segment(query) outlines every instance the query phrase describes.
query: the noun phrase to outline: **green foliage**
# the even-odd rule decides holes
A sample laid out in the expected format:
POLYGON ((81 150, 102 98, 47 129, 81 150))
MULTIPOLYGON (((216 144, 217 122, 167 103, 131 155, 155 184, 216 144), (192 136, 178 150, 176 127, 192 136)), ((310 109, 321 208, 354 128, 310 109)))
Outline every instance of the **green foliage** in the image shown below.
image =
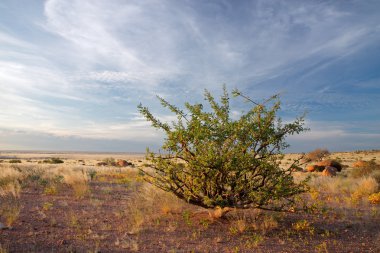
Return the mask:
POLYGON ((292 197, 305 191, 305 183, 295 184, 292 175, 292 168, 298 164, 298 160, 294 161, 289 169, 280 169, 278 159, 282 152, 288 145, 285 141, 286 136, 300 133, 305 130, 302 116, 293 122, 284 124, 276 114, 280 108, 280 104, 277 94, 261 103, 256 103, 236 90, 231 94, 242 97, 253 104, 249 111, 236 120, 230 117, 230 97, 225 88, 219 104, 209 92, 205 91, 205 99, 209 104, 211 110, 205 110, 202 104, 195 104, 185 103, 186 112, 171 104, 159 96, 162 106, 167 108, 177 116, 177 121, 170 124, 161 121, 152 115, 148 108, 144 107, 140 104, 138 108, 140 112, 154 127, 165 131, 166 139, 162 147, 163 153, 156 154, 148 150, 147 157, 153 168, 141 168, 147 181, 164 190, 173 193, 178 197, 190 203, 207 208, 222 207, 248 208, 252 207, 264 209, 281 210, 292 202, 292 197))

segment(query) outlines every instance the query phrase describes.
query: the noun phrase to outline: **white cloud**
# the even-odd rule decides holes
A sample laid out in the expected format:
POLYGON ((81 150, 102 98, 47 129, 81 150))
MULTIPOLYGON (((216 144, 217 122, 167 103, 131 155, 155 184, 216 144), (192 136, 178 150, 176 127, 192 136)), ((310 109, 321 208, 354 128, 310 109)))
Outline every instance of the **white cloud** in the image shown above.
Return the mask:
POLYGON ((353 14, 333 4, 303 2, 302 4, 291 2, 280 4, 270 1, 261 1, 249 3, 247 7, 248 16, 239 21, 239 18, 228 20, 229 16, 234 17, 237 7, 228 3, 204 4, 197 6, 195 4, 171 1, 161 1, 157 2, 145 1, 113 2, 99 0, 90 2, 75 0, 66 1, 58 0, 50 0, 45 3, 46 29, 72 43, 74 49, 78 54, 75 69, 81 72, 72 74, 78 79, 106 82, 123 82, 129 89, 132 84, 145 91, 158 90, 167 83, 178 82, 190 88, 212 88, 223 83, 233 84, 246 83, 252 84, 281 75, 290 70, 297 62, 304 61, 305 66, 311 58, 330 59, 320 69, 332 63, 331 58, 341 57, 357 51, 366 43, 362 38, 373 33, 374 29, 366 22, 356 22, 350 19, 353 14), (217 22, 208 16, 214 16, 217 22))
MULTIPOLYGON (((30 131, 44 132, 60 136, 78 136, 88 138, 137 138, 154 137, 154 132, 138 118, 133 117, 138 101, 151 106, 153 93, 171 97, 178 101, 190 100, 202 93, 203 89, 219 90, 222 83, 235 87, 250 89, 257 83, 283 76, 287 73, 297 73, 299 83, 306 83, 314 74, 355 53, 379 37, 378 17, 372 15, 357 14, 355 9, 343 8, 334 2, 301 2, 248 1, 243 8, 231 2, 130 1, 82 0, 49 0, 44 3, 44 21, 39 23, 35 37, 45 32, 43 39, 37 44, 16 37, 17 31, 10 33, 0 28, 0 105, 3 110, 0 114, 0 127, 9 126, 30 131), (120 123, 124 117, 128 124, 120 123), (302 74, 296 69, 302 66, 302 74)), ((296 92, 288 95, 297 98, 289 102, 288 108, 298 108, 307 102, 318 110, 335 103, 342 107, 362 103, 363 99, 356 100, 344 95, 330 92, 334 90, 333 84, 325 84, 321 87, 308 87, 307 92, 297 83, 296 92), (304 94, 310 91, 320 91, 320 96, 304 94)), ((312 141, 337 137, 350 138, 350 132, 339 126, 319 126, 303 138, 312 141)), ((278 89, 279 86, 265 86, 262 90, 278 89)), ((260 97, 264 91, 259 90, 255 95, 260 97)), ((285 91, 289 87, 279 87, 285 91)), ((153 108, 161 114, 161 109, 153 108)), ((233 112, 235 118, 239 113, 233 112)))

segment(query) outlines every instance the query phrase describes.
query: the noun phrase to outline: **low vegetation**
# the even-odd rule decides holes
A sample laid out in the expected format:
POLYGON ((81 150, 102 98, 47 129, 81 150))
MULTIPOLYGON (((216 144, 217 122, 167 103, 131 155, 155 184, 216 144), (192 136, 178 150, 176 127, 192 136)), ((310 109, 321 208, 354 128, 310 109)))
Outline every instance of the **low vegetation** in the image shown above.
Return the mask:
POLYGON ((60 164, 65 162, 62 160, 62 159, 54 157, 48 159, 46 159, 42 161, 42 163, 51 164, 60 164))
MULTIPOLYGON (((359 153, 360 157, 352 154, 339 154, 342 170, 332 177, 323 176, 322 172, 306 172, 305 168, 310 164, 300 165, 298 170, 292 172, 295 182, 302 182, 309 176, 308 186, 310 190, 295 197, 295 207, 304 212, 294 212, 290 209, 285 212, 275 212, 253 208, 243 209, 231 208, 228 213, 223 213, 223 206, 211 211, 192 205, 181 200, 171 193, 161 190, 146 182, 138 167, 94 166, 101 158, 91 161, 83 159, 65 159, 65 164, 50 164, 38 163, 38 158, 26 163, 23 158, 21 164, 0 163, 0 243, 2 252, 16 252, 23 251, 32 252, 67 251, 86 252, 91 251, 150 252, 298 252, 346 252, 354 247, 359 252, 378 252, 380 248, 380 192, 379 183, 374 176, 378 166, 371 161, 374 156, 379 157, 380 153, 369 153, 371 160, 359 153), (360 167, 355 163, 359 160, 366 161, 365 166, 371 164, 371 171, 358 177, 352 172, 360 167)), ((146 170, 152 169, 144 159, 138 158, 132 162, 146 170)), ((295 156, 287 154, 281 161, 282 166, 290 166, 295 156)), ((321 160, 338 160, 333 153, 321 160)))
POLYGON ((376 179, 377 179, 380 184, 379 178, 380 180, 380 165, 375 162, 376 161, 370 160, 372 161, 368 161, 358 160, 360 161, 356 161, 353 165, 354 169, 351 172, 351 176, 355 178, 358 178, 368 176, 372 176, 376 179))

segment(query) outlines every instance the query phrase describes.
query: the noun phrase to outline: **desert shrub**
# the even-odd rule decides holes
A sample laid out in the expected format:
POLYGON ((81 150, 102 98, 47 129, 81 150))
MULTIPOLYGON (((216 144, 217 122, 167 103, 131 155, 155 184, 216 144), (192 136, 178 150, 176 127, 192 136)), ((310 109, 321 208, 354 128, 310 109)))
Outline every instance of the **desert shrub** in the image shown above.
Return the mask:
POLYGON ((19 159, 13 159, 9 160, 9 163, 21 163, 23 162, 19 159))
POLYGON ((21 189, 20 182, 21 181, 23 176, 20 172, 20 171, 15 168, 11 166, 5 166, 0 168, 1 169, 0 180, 0 197, 8 196, 8 195, 16 197, 18 197, 21 189))
POLYGON ((43 160, 43 163, 52 164, 60 164, 65 162, 59 158, 52 157, 52 158, 47 159, 43 160))
POLYGON ((205 99, 209 104, 211 111, 206 111, 202 104, 193 104, 185 103, 186 112, 171 104, 162 98, 158 97, 162 105, 167 108, 176 115, 178 120, 170 125, 162 122, 151 114, 148 108, 139 105, 139 112, 156 128, 163 130, 167 136, 162 148, 164 153, 156 154, 148 150, 147 159, 152 164, 153 170, 141 168, 147 181, 161 189, 174 193, 177 197, 195 205, 207 208, 223 207, 275 209, 277 210, 285 208, 285 204, 296 195, 305 191, 305 183, 295 184, 292 175, 292 166, 297 166, 298 161, 294 161, 288 169, 281 169, 278 162, 284 148, 289 147, 285 140, 286 136, 300 133, 305 130, 303 126, 303 117, 298 118, 292 123, 283 124, 276 114, 280 108, 279 96, 274 96, 262 103, 257 103, 236 90, 231 94, 244 98, 253 104, 249 111, 236 120, 230 118, 230 97, 225 88, 220 103, 216 102, 213 96, 206 90, 205 99))
POLYGON ((115 166, 116 164, 116 162, 114 158, 110 157, 106 158, 105 158, 101 161, 104 163, 109 166, 115 166))
POLYGON ((361 177, 368 176, 372 173, 375 172, 380 171, 380 165, 376 163, 376 162, 372 160, 373 161, 358 161, 353 164, 353 169, 351 172, 351 176, 355 178, 359 178, 361 177))
POLYGON ((322 159, 330 154, 330 152, 326 149, 324 149, 318 148, 306 154, 304 158, 302 159, 306 162, 318 161, 322 160, 322 159))

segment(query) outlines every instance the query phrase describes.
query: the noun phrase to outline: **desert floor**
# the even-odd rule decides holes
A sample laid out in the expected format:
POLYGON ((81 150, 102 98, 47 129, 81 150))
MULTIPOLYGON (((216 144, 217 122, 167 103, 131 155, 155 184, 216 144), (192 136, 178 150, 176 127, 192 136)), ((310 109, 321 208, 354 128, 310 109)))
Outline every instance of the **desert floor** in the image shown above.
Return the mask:
MULTIPOLYGON (((302 201, 312 207, 308 211, 294 212, 275 212, 255 210, 234 210, 228 213, 225 218, 213 218, 207 210, 184 203, 167 193, 150 186, 141 179, 138 169, 148 165, 143 154, 58 153, 50 152, 8 152, 2 151, 0 157, 0 252, 260 252, 380 252, 380 204, 371 202, 368 197, 380 191, 378 166, 369 173, 353 177, 354 165, 358 160, 371 161, 375 164, 380 162, 380 151, 339 152, 331 154, 326 158, 338 160, 343 166, 343 170, 335 177, 323 177, 320 172, 295 172, 294 176, 297 181, 310 176, 310 192, 302 194, 302 201), (122 159, 132 163, 124 167, 109 165, 99 167, 98 162, 118 160, 122 159), (64 162, 60 164, 51 164, 42 162, 53 157, 59 158, 64 162)), ((281 166, 289 166, 300 154, 288 154, 281 160, 281 166)), ((300 167, 303 169, 309 164, 305 164, 300 167)))

